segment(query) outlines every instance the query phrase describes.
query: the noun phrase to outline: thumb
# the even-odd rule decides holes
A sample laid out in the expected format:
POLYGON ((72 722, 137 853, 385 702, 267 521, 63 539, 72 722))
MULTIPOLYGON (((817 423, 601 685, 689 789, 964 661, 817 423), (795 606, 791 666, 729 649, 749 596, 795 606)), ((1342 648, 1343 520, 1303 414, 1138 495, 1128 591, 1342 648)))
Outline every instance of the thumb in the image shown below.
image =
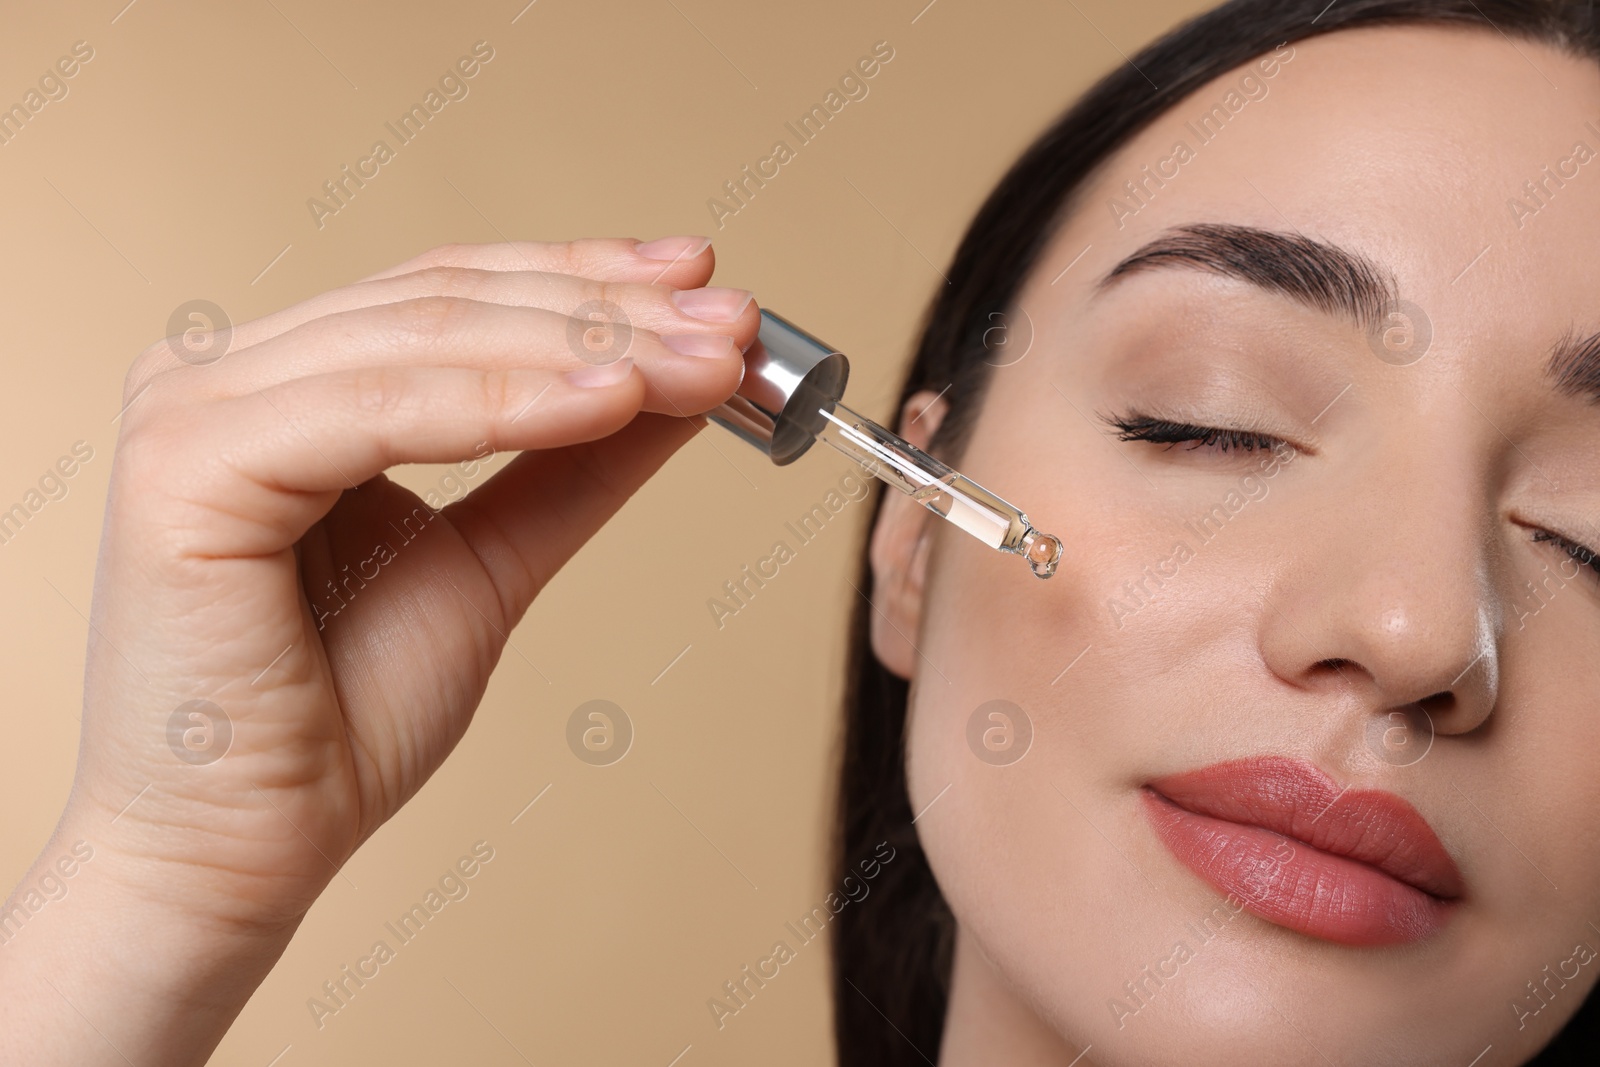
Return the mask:
POLYGON ((707 424, 702 415, 687 418, 642 412, 618 432, 586 443, 548 450, 525 452, 466 497, 444 508, 444 515, 478 556, 507 613, 507 621, 514 624, 548 581, 672 454, 707 424))

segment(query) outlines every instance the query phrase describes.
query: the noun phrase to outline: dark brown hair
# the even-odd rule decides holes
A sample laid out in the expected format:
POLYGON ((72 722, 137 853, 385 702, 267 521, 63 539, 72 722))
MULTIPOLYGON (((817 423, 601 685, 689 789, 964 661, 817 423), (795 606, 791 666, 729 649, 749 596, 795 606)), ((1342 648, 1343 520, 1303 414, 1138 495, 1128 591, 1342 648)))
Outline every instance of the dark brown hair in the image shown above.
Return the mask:
MULTIPOLYGON (((994 311, 1006 312, 1088 176, 1114 152, 1194 89, 1286 43, 1355 27, 1407 24, 1467 26, 1551 45, 1584 59, 1600 60, 1600 27, 1592 0, 1232 0, 1177 27, 1101 79, 1026 150, 986 199, 967 230, 947 271, 949 282, 932 302, 895 411, 919 389, 943 390, 950 407, 930 447, 949 463, 957 460, 983 402, 990 365, 984 341, 994 311)), ((908 684, 885 669, 872 654, 869 639, 870 601, 858 597, 851 624, 845 703, 846 721, 832 858, 835 884, 883 840, 897 849, 868 895, 832 922, 835 1034, 841 1067, 894 1067, 938 1061, 952 959, 954 920, 933 877, 912 823, 903 762, 908 684)), ((1594 1060, 1600 998, 1593 997, 1534 1062, 1540 1066, 1594 1060)), ((864 551, 856 584, 870 598, 873 576, 864 551)), ((871 507, 875 522, 881 499, 881 485, 871 507)))

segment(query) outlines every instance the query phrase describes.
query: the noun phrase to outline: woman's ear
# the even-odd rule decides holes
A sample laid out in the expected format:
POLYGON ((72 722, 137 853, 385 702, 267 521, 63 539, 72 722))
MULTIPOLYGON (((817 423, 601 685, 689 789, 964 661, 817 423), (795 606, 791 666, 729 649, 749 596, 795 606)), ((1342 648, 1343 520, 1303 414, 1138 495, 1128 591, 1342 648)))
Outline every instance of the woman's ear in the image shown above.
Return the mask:
MULTIPOLYGON (((918 654, 914 642, 920 626, 925 579, 933 526, 937 519, 907 494, 886 491, 870 540, 869 559, 873 576, 873 608, 870 626, 871 645, 876 658, 892 673, 909 681, 918 654)), ((915 446, 925 450, 949 407, 943 396, 924 389, 908 398, 900 413, 898 434, 915 446)))

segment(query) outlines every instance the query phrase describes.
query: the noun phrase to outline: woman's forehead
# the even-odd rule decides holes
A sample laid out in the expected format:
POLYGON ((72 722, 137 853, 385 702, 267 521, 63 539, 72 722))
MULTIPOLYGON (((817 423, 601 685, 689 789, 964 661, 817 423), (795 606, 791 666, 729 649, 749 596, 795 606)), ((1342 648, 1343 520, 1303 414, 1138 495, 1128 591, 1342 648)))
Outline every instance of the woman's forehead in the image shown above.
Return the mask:
POLYGON ((1230 71, 1185 97, 1095 169, 1030 282, 1029 308, 1082 302, 1117 264, 1163 236, 1198 224, 1228 224, 1336 246, 1371 264, 1444 333, 1503 350, 1521 346, 1541 355, 1567 330, 1584 337, 1600 328, 1600 299, 1590 283, 1600 270, 1600 66, 1545 45, 1478 29, 1400 26, 1344 31, 1283 46, 1230 71))

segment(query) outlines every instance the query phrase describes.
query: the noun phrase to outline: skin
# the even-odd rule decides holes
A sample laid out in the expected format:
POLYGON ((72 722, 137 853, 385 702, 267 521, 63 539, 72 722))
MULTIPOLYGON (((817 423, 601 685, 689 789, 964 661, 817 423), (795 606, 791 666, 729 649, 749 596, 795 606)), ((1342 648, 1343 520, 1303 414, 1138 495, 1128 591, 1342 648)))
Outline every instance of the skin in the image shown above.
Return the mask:
POLYGON ((203 1064, 340 865, 418 790, 464 734, 510 631, 548 579, 738 386, 760 316, 747 291, 706 287, 715 263, 706 238, 679 238, 645 256, 632 239, 442 247, 378 275, 236 328, 225 357, 202 367, 182 361, 165 341, 150 347, 130 369, 94 592, 80 755, 72 795, 53 836, 7 906, 22 902, 82 840, 93 855, 73 876, 71 905, 37 909, 0 951, 0 1061, 36 1064, 203 1064), (381 473, 394 463, 469 461, 492 450, 524 452, 465 498, 444 508, 335 613, 324 590, 346 564, 359 569, 422 502, 381 473), (225 757, 199 767, 175 758, 166 734, 172 710, 195 698, 223 704, 235 730, 225 757), (625 358, 579 357, 568 343, 568 314, 593 299, 619 306, 634 329, 625 358), (719 318, 691 317, 675 301, 689 292, 725 310, 719 318), (663 338, 699 338, 711 355, 679 354, 663 338))
MULTIPOLYGON (((1586 568, 1538 610, 1522 587, 1568 557, 1531 533, 1549 529, 1596 547, 1600 516, 1600 413, 1584 399, 1554 393, 1543 376, 1547 350, 1570 326, 1583 336, 1600 329, 1600 170, 1585 169, 1519 230, 1506 201, 1591 134, 1583 123, 1600 115, 1600 71, 1553 49, 1482 30, 1411 27, 1347 31, 1299 43, 1269 87, 1120 230, 1105 206, 1125 181, 1192 135, 1182 128, 1239 80, 1237 71, 1200 90, 1127 145, 1098 173, 1018 299, 1035 332, 1026 358, 997 370, 959 469, 1013 501, 1069 545, 1058 575, 1046 583, 892 493, 872 537, 871 558, 880 591, 872 645, 882 663, 911 682, 907 775, 919 833, 959 929, 942 1064, 1469 1064, 1492 1043, 1492 1063, 1525 1062, 1571 1017, 1600 971, 1592 961, 1519 1029, 1527 982, 1600 939, 1600 848, 1594 844, 1600 788, 1591 757, 1600 745, 1600 581, 1586 568), (1232 758, 1277 753, 1306 757, 1346 786, 1396 792, 1423 813, 1460 869, 1468 889, 1455 916, 1430 939, 1380 949, 1333 944, 1240 912, 1137 1012, 1119 1020, 1109 1004, 1223 898, 1168 851, 1143 813, 1139 787, 1156 777, 1232 758), (1163 229, 1196 221, 1250 225, 1338 244, 1385 265, 1432 322, 1432 347, 1406 367, 1376 358, 1360 326, 1236 280, 1179 268, 1133 273, 1091 299, 1091 283, 1163 229), (1211 542, 1184 528, 1255 470, 1263 454, 1117 441, 1095 414, 1129 411, 1282 436, 1300 450, 1211 542), (997 697, 1020 704, 1033 723, 1032 749, 1007 767, 975 760, 965 735, 974 708, 997 697), (1365 741, 1372 720, 1430 696, 1434 747, 1409 767, 1380 759, 1365 741), (1196 551, 1152 601, 1118 620, 1107 605, 1183 539, 1196 551)), ((911 398, 900 424, 924 446, 949 404, 929 392, 911 398)))

